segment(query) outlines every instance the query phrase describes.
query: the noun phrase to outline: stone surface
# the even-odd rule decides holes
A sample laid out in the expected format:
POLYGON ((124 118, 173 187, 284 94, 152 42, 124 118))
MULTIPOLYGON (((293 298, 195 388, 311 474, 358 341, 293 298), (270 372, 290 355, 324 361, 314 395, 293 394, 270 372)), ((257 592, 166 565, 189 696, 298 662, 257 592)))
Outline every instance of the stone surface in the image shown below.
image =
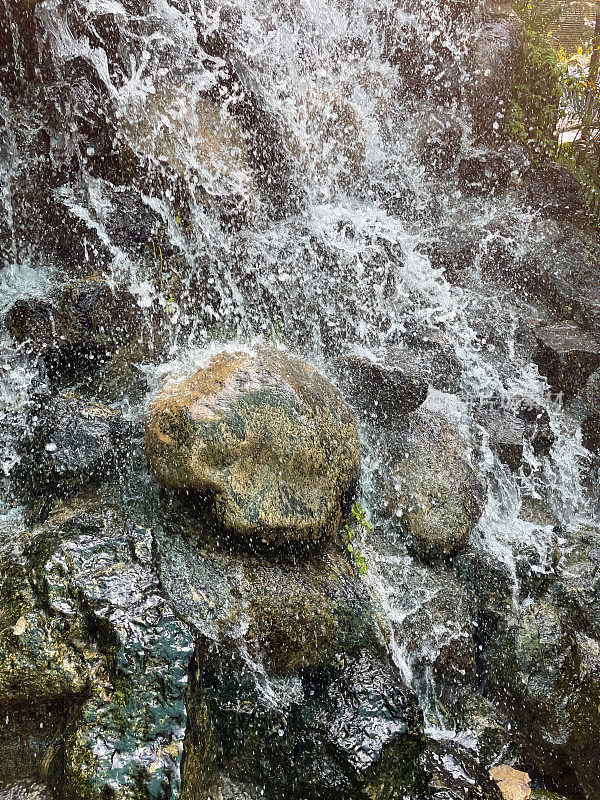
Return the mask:
POLYGON ((444 706, 444 714, 453 720, 458 704, 473 691, 473 681, 476 673, 473 614, 470 600, 453 574, 441 568, 432 569, 409 558, 396 558, 378 565, 378 570, 387 588, 385 600, 385 616, 380 623, 393 634, 394 650, 411 670, 413 685, 421 696, 427 696, 432 690, 444 706))
MULTIPOLYGON (((123 285, 112 286, 105 278, 91 278, 60 286, 45 297, 19 300, 9 309, 5 319, 7 329, 16 342, 24 344, 27 351, 42 357, 51 377, 79 379, 81 374, 95 369, 122 348, 130 348, 129 356, 133 361, 137 352, 148 354, 158 347, 159 319, 153 319, 153 312, 145 313, 129 290, 123 285)), ((154 314, 160 316, 160 312, 154 308, 154 314)))
POLYGON ((515 14, 505 17, 497 17, 484 24, 473 44, 472 57, 472 83, 468 91, 468 99, 472 112, 475 132, 479 139, 488 141, 496 139, 501 129, 513 86, 521 71, 525 62, 525 34, 523 26, 515 14))
POLYGON ((224 759, 233 780, 247 782, 263 787, 264 796, 273 800, 284 797, 300 800, 321 800, 333 796, 346 800, 358 797, 393 798, 412 797, 411 790, 421 788, 424 775, 416 760, 424 746, 422 715, 413 692, 404 685, 397 670, 382 659, 366 653, 355 658, 343 659, 330 674, 272 688, 281 691, 270 705, 260 701, 255 688, 220 675, 218 683, 203 674, 202 681, 209 708, 221 741, 224 759))
POLYGON ((452 425, 443 416, 430 413, 418 415, 406 436, 402 453, 394 465, 387 487, 387 497, 390 510, 408 537, 409 545, 420 555, 426 558, 451 556, 467 546, 472 529, 481 515, 485 494, 485 487, 469 463, 466 445, 452 425))
POLYGON ((60 735, 42 756, 43 775, 59 797, 96 800, 117 787, 119 800, 160 800, 168 792, 178 795, 186 717, 185 701, 188 663, 194 646, 189 632, 174 616, 162 593, 153 565, 151 531, 124 520, 118 512, 95 501, 72 500, 55 511, 46 524, 22 535, 3 556, 3 594, 0 603, 3 642, 0 669, 0 704, 6 713, 19 713, 21 707, 45 723, 47 708, 58 707, 64 717, 60 735))
POLYGON ((389 353, 384 363, 379 363, 365 357, 350 355, 340 360, 340 372, 360 399, 360 403, 373 415, 380 417, 384 421, 393 422, 397 416, 417 409, 426 399, 428 392, 428 382, 417 362, 411 358, 410 354, 399 351, 395 353, 389 353))
POLYGON ((127 422, 116 412, 102 403, 92 403, 70 393, 52 399, 42 395, 34 399, 30 409, 24 437, 20 444, 21 459, 13 471, 13 479, 18 489, 28 495, 59 494, 70 494, 90 482, 106 480, 112 476, 131 458, 133 430, 131 424, 127 422))
POLYGON ((562 392, 566 398, 574 396, 585 384, 588 378, 600 365, 600 342, 591 334, 568 320, 551 325, 538 327, 535 332, 539 344, 533 358, 541 373, 546 376, 551 388, 556 392, 562 392))
POLYGON ((530 778, 528 773, 517 770, 507 765, 500 765, 491 769, 490 774, 494 780, 498 783, 504 800, 528 800, 531 796, 530 778))
POLYGON ((223 352, 190 377, 168 382, 150 405, 146 422, 146 449, 150 465, 161 483, 171 488, 211 493, 214 498, 217 516, 224 527, 242 537, 291 540, 318 539, 336 529, 356 483, 360 468, 360 447, 355 420, 339 392, 321 374, 301 360, 276 350, 262 349, 252 355, 242 352, 223 352))
POLYGON ((306 554, 282 554, 268 557, 224 548, 202 528, 189 524, 185 537, 172 529, 184 525, 185 515, 177 506, 171 513, 172 524, 159 539, 159 565, 161 581, 179 616, 187 621, 195 635, 215 657, 206 656, 208 662, 243 661, 246 656, 263 665, 270 675, 292 674, 304 669, 327 668, 342 653, 351 655, 375 642, 377 635, 372 618, 371 602, 359 575, 341 541, 328 543, 324 551, 306 554))
POLYGON ((429 741, 427 749, 420 759, 428 774, 427 793, 426 798, 433 800, 445 800, 449 798, 460 800, 501 800, 502 795, 497 786, 486 772, 484 765, 477 757, 455 742, 429 741))
POLYGON ((527 201, 531 207, 538 209, 545 215, 552 217, 563 217, 572 218, 585 211, 586 206, 585 197, 582 187, 575 177, 565 167, 553 162, 547 162, 542 165, 530 171, 527 177, 527 201))
POLYGON ((491 151, 480 152, 464 158, 459 162, 457 172, 458 185, 462 192, 469 195, 488 195, 504 191, 508 188, 511 177, 511 164, 507 157, 498 151, 490 150, 491 151))

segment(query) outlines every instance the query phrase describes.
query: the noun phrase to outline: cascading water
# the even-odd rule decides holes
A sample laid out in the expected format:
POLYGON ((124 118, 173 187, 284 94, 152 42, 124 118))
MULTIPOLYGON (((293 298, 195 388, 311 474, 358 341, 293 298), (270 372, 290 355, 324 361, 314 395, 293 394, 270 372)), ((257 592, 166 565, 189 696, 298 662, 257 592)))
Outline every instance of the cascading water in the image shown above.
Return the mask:
MULTIPOLYGON (((135 398, 124 388, 114 403, 131 421, 138 422, 161 377, 235 341, 242 347, 266 341, 298 353, 336 380, 339 359, 352 353, 378 363, 390 348, 443 339, 459 369, 454 391, 431 391, 424 407, 448 415, 472 449, 472 459, 488 483, 484 511, 470 544, 504 566, 513 581, 513 611, 522 603, 518 560, 525 547, 537 551, 539 575, 549 570, 557 523, 566 531, 595 527, 597 494, 584 476, 591 455, 582 445, 577 423, 551 396, 547 383, 520 347, 520 320, 544 316, 538 303, 507 288, 490 287, 483 266, 499 244, 505 258, 523 262, 549 239, 545 222, 523 204, 519 186, 497 196, 469 197, 459 190, 454 172, 431 169, 430 131, 447 130, 457 143, 455 158, 476 152, 472 123, 456 88, 467 82, 469 49, 484 16, 477 11, 457 16, 435 2, 240 0, 230 5, 212 2, 48 0, 4 7, 0 164, 0 275, 3 313, 22 297, 40 297, 62 283, 98 274, 133 291, 148 329, 160 318, 162 349, 155 357, 150 347, 138 359, 148 382, 135 398), (548 412, 554 443, 548 455, 538 456, 526 444, 521 468, 512 472, 493 451, 477 412, 490 399, 502 406, 525 399, 548 412), (478 250, 467 280, 451 283, 430 252, 446 233, 462 232, 478 250), (546 521, 534 520, 528 510, 536 504, 545 509, 546 521)), ((455 737, 477 749, 477 734, 446 710, 447 696, 435 664, 441 651, 472 644, 473 626, 437 613, 453 590, 447 567, 424 564, 408 552, 397 528, 386 518, 385 488, 392 456, 376 413, 359 414, 363 454, 361 500, 374 526, 373 540, 363 546, 370 567, 363 579, 378 602, 380 625, 397 668, 420 696, 430 737, 455 737)), ((49 378, 6 331, 2 332, 0 383, 2 508, 2 547, 23 524, 23 508, 13 499, 11 478, 33 388, 43 391, 49 378)), ((257 675, 266 702, 276 703, 295 686, 257 675)), ((140 487, 124 487, 121 502, 137 506, 140 487)))

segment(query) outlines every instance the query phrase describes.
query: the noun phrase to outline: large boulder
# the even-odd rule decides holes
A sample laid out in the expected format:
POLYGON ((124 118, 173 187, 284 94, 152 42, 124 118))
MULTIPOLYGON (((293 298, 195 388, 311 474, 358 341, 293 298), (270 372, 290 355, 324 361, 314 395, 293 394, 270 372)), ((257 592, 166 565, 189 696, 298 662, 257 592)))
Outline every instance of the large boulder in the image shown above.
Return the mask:
POLYGON ((482 513, 486 488, 470 464, 466 445, 452 425, 442 415, 420 413, 407 432, 400 455, 392 469, 387 488, 388 507, 408 538, 409 546, 424 558, 451 556, 467 546, 472 529, 482 513))
POLYGON ((146 450, 150 465, 161 484, 174 489, 209 493, 214 499, 217 517, 224 528, 242 537, 254 537, 266 540, 314 540, 336 530, 360 472, 360 444, 354 417, 338 391, 323 375, 301 360, 274 349, 260 349, 255 352, 222 352, 188 378, 170 380, 149 405, 146 423, 146 450))

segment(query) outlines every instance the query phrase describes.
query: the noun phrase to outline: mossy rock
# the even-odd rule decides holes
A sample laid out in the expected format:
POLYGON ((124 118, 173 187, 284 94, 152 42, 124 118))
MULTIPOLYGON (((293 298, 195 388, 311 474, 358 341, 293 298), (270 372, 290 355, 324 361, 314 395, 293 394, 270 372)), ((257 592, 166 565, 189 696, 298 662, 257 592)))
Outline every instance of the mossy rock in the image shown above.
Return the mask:
POLYGON ((189 377, 172 377, 150 404, 146 422, 146 451, 150 465, 161 483, 170 488, 208 493, 214 498, 216 514, 223 527, 242 538, 270 541, 316 540, 335 532, 354 489, 360 470, 360 444, 354 417, 338 391, 324 376, 305 362, 274 349, 263 348, 252 354, 245 352, 222 352, 189 377))

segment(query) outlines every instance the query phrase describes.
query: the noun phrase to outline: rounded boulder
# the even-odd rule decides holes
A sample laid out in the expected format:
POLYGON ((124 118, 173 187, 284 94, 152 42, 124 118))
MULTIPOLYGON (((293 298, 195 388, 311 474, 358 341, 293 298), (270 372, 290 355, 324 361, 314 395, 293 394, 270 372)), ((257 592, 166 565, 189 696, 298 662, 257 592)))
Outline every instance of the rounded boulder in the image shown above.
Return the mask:
POLYGON ((174 377, 165 384, 149 406, 146 424, 146 450, 149 463, 160 483, 173 489, 197 491, 214 497, 216 516, 225 529, 244 537, 258 537, 266 541, 315 540, 337 529, 344 509, 350 499, 360 472, 360 446, 355 419, 338 390, 318 371, 303 361, 277 350, 265 348, 252 353, 226 351, 212 357, 208 364, 185 378, 174 377))

